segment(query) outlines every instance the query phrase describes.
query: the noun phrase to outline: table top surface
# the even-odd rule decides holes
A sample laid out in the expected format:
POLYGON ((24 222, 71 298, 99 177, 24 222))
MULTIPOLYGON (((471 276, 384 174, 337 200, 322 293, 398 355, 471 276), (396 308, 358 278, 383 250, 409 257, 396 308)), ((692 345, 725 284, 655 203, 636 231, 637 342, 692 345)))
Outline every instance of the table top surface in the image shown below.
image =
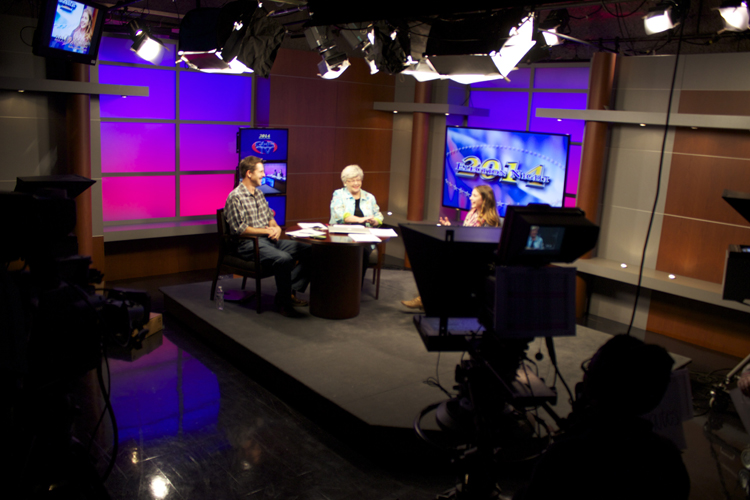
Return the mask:
MULTIPOLYGON (((325 233, 325 238, 299 237, 288 236, 289 238, 302 241, 313 244, 324 245, 348 245, 355 246, 359 245, 366 246, 366 245, 379 244, 376 242, 357 242, 352 239, 348 235, 339 233, 335 234, 331 234, 326 231, 320 231, 325 233)), ((296 225, 286 229, 285 233, 302 229, 304 229, 296 225)), ((391 237, 379 237, 382 243, 387 242, 391 237)))

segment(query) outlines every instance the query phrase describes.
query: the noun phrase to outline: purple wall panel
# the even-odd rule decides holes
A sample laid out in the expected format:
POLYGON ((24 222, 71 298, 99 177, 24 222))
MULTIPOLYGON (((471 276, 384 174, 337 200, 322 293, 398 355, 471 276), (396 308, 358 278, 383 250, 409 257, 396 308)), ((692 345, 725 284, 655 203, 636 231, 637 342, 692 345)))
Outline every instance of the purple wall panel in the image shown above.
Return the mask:
POLYGON ((589 71, 588 67, 577 67, 567 68, 559 67, 557 68, 537 68, 535 71, 534 84, 534 88, 539 89, 588 89, 589 71))
POLYGON ((577 190, 580 171, 581 152, 582 148, 581 146, 571 145, 569 151, 568 170, 567 168, 566 187, 565 192, 569 194, 577 194, 577 190))
POLYGON ((226 170, 235 169, 238 163, 239 157, 236 151, 236 135, 239 127, 233 125, 180 124, 180 171, 210 170, 226 170))
POLYGON ((122 96, 106 95, 100 95, 101 118, 136 118, 159 119, 175 119, 175 82, 176 72, 168 70, 112 66, 102 65, 99 69, 99 83, 106 84, 145 86, 149 87, 149 97, 138 97, 130 96, 124 99, 122 96))
MULTIPOLYGON (((151 64, 140 57, 131 49, 133 42, 129 37, 125 38, 103 36, 101 42, 99 52, 99 60, 134 64, 151 64)), ((176 45, 164 43, 165 48, 158 60, 152 64, 174 68, 176 56, 176 45)))
POLYGON ((175 172, 175 125, 171 124, 110 122, 102 122, 101 127, 101 164, 103 173, 144 172, 175 172))
POLYGON ((233 188, 234 174, 213 174, 211 175, 181 175, 180 180, 180 216, 194 216, 215 214, 217 209, 224 207, 227 196, 233 188))
POLYGON ((559 121, 554 118, 539 118, 535 116, 537 108, 570 109, 586 109, 587 101, 587 94, 569 93, 556 93, 534 92, 532 99, 532 111, 529 131, 539 132, 567 134, 571 135, 572 142, 581 142, 583 134, 584 120, 565 120, 559 121))
POLYGON ((503 79, 476 83, 471 85, 472 90, 482 88, 521 88, 528 89, 530 85, 531 68, 521 68, 511 72, 508 76, 510 82, 503 79))
POLYGON ((470 105, 477 108, 485 108, 490 110, 490 115, 486 117, 468 116, 468 126, 473 127, 525 131, 528 111, 528 92, 512 92, 472 91, 470 105))
POLYGON ((216 121, 251 121, 252 90, 252 78, 236 75, 225 75, 194 72, 180 72, 180 119, 185 120, 216 121))
POLYGON ((169 217, 175 217, 175 176, 140 176, 138 177, 103 177, 102 185, 103 220, 107 222, 112 221, 169 217))
POLYGON ((576 198, 566 197, 563 201, 563 206, 566 208, 575 208, 577 205, 577 200, 576 198))

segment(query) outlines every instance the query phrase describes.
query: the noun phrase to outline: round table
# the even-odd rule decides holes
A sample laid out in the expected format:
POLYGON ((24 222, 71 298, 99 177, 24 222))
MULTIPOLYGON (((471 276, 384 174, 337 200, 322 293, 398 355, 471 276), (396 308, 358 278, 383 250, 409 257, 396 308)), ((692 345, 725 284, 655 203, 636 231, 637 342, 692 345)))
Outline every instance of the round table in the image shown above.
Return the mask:
MULTIPOLYGON (((363 254, 365 247, 369 248, 372 242, 356 242, 344 234, 326 234, 325 239, 305 238, 295 238, 312 245, 312 256, 310 280, 310 313, 315 316, 328 319, 345 319, 355 317, 359 314, 361 297, 363 254)), ((381 238, 383 242, 389 238, 381 238)))

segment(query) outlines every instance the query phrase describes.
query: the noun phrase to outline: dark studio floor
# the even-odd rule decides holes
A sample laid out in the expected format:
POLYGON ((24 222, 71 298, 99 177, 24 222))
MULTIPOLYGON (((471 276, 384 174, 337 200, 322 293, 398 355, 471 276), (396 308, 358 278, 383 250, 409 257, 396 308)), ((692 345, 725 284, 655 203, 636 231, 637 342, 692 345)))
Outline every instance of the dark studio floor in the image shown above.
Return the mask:
MULTIPOLYGON (((456 480, 447 455, 432 452, 406 432, 371 433, 311 400, 297 397, 295 391, 258 375, 257 369, 230 352, 218 352, 199 340, 190 326, 167 314, 162 334, 148 339, 141 351, 112 353, 110 363, 113 404, 118 419, 120 449, 106 488, 113 499, 212 498, 353 499, 430 499, 454 486, 456 480)), ((747 498, 739 482, 744 471, 739 456, 750 440, 730 402, 726 411, 716 412, 709 421, 706 414, 709 386, 721 376, 739 360, 642 331, 633 334, 689 358, 695 417, 684 425, 687 444, 683 457, 691 477, 691 499, 747 498)), ((126 287, 150 291, 153 311, 164 312, 164 296, 159 288, 210 281, 212 270, 106 283, 108 287, 126 287)), ((528 476, 530 464, 521 464, 500 472, 498 480, 505 497, 510 498, 528 476)), ((388 297, 388 284, 381 281, 381 300, 374 303, 368 283, 363 294, 363 307, 401 307, 388 297)), ((112 441, 111 429, 98 438, 97 469, 103 472, 112 441)), ((625 330, 622 325, 591 317, 584 326, 610 334, 625 330)), ((439 367, 445 387, 456 360, 451 358, 439 367)), ((261 315, 268 322, 278 314, 269 310, 261 315)), ((400 289, 393 296, 411 292, 400 289)))

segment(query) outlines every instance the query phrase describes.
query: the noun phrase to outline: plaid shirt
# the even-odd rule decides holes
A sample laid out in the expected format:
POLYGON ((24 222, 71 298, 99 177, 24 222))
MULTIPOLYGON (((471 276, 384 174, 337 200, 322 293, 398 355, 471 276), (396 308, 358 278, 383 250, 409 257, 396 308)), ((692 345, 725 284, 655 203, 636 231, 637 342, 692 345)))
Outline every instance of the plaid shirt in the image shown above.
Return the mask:
POLYGON ((271 220, 273 220, 273 215, 263 193, 257 187, 252 194, 241 182, 228 196, 226 201, 224 213, 232 233, 237 234, 242 234, 247 227, 260 228, 266 228, 271 220))

